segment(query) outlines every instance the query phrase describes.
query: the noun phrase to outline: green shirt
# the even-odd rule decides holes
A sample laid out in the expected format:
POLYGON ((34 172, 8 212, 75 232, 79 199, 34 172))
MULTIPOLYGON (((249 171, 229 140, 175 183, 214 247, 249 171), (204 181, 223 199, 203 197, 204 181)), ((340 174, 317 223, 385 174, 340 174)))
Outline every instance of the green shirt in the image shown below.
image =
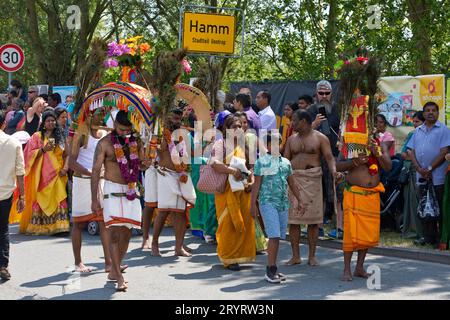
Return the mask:
POLYGON ((259 194, 259 202, 261 205, 266 204, 270 204, 280 211, 286 211, 289 207, 287 178, 292 174, 292 169, 290 161, 280 156, 279 157, 275 157, 269 154, 261 157, 256 161, 254 168, 254 176, 263 176, 259 194))

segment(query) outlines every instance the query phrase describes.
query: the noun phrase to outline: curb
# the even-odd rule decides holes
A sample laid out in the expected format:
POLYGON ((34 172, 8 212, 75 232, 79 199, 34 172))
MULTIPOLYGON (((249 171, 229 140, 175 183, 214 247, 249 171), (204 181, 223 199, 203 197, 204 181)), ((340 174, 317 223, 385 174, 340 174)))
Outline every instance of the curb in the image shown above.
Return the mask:
MULTIPOLYGON (((450 252, 431 252, 423 250, 417 249, 402 248, 394 247, 373 247, 368 250, 369 254, 406 259, 415 260, 425 262, 438 263, 448 265, 450 265, 450 252)), ((342 241, 338 240, 318 240, 316 245, 326 248, 342 250, 342 241)), ((300 243, 304 244, 308 244, 308 240, 304 238, 300 238, 300 243)), ((285 240, 289 241, 289 235, 287 235, 285 240)))

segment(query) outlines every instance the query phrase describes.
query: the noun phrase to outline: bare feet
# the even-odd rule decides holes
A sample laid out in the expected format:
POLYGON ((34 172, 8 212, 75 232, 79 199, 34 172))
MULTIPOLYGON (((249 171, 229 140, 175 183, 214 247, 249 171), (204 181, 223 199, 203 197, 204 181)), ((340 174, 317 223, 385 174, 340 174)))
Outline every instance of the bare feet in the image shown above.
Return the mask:
POLYGON ((286 261, 285 265, 290 266, 294 265, 301 264, 302 260, 301 262, 301 258, 292 258, 287 262, 286 261))
MULTIPOLYGON (((123 276, 121 275, 118 276, 113 273, 110 272, 107 277, 108 280, 111 281, 119 281, 119 279, 123 279, 123 276)), ((128 283, 128 281, 125 281, 123 282, 128 283)))
POLYGON ((183 245, 183 249, 189 253, 192 253, 193 251, 194 250, 190 248, 185 245, 183 245))
POLYGON ((119 292, 125 292, 127 289, 128 288, 127 283, 123 278, 123 276, 121 279, 117 280, 116 291, 119 292))
POLYGON ((81 263, 75 266, 75 272, 87 273, 92 272, 92 269, 86 266, 82 263, 81 263))
POLYGON ((144 239, 141 247, 144 251, 145 250, 150 249, 149 241, 148 239, 144 239))
POLYGON ((151 248, 151 254, 152 256, 161 257, 161 255, 159 251, 159 247, 158 244, 152 243, 151 248))
POLYGON ((370 277, 372 275, 368 273, 363 269, 361 269, 359 270, 355 269, 354 274, 353 272, 353 276, 362 278, 366 279, 370 277))
POLYGON ((310 257, 308 260, 308 265, 313 266, 319 266, 319 264, 316 258, 314 257, 310 257))
POLYGON ((344 272, 341 278, 342 281, 351 281, 353 280, 351 274, 351 272, 349 271, 344 271, 344 272))
POLYGON ((179 256, 190 257, 193 256, 183 248, 182 247, 181 251, 175 251, 175 256, 179 256))
MULTIPOLYGON (((105 268, 105 273, 110 273, 111 271, 111 265, 106 265, 105 268)), ((123 274, 124 272, 129 266, 128 265, 124 265, 122 266, 121 264, 120 269, 123 274)))

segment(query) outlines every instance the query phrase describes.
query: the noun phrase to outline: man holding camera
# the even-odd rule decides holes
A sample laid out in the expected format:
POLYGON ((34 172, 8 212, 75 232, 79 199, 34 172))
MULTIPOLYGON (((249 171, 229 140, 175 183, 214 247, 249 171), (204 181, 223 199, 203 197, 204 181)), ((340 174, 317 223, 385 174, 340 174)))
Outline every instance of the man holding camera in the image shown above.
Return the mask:
MULTIPOLYGON (((332 87, 329 81, 321 80, 316 84, 316 103, 310 106, 307 110, 311 115, 313 120, 313 128, 325 135, 329 140, 333 156, 337 158, 339 151, 337 144, 339 137, 340 115, 338 107, 336 103, 332 102, 332 87)), ((330 173, 327 165, 322 158, 323 181, 323 187, 325 207, 325 217, 329 218, 333 215, 334 209, 334 198, 335 186, 333 182, 333 178, 330 173)), ((319 237, 323 237, 323 229, 319 231, 319 237)), ((339 194, 338 199, 339 203, 342 197, 341 197, 339 194)), ((339 205, 338 207, 339 213, 341 212, 339 205)), ((341 221, 339 221, 338 226, 341 225, 341 221)), ((338 233, 336 236, 341 237, 338 233)))

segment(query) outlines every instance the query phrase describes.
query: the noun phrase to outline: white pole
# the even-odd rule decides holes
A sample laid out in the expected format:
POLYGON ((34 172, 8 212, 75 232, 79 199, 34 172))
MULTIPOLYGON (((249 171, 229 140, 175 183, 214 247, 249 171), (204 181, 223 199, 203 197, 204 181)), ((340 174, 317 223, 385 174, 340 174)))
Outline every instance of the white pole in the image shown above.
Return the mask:
POLYGON ((9 89, 10 84, 11 86, 12 78, 12 72, 8 72, 8 91, 9 89))

